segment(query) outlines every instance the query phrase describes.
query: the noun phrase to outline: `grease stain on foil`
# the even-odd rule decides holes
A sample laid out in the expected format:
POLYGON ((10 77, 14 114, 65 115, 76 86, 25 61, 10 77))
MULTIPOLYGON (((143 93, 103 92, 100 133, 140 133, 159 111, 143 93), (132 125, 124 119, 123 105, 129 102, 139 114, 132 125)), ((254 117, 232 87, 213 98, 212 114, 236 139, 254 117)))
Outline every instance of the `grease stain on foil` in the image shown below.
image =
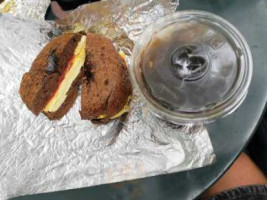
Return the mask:
POLYGON ((50 4, 50 0, 5 0, 1 3, 0 4, 0 13, 6 13, 10 14, 19 18, 26 19, 31 19, 44 20, 45 15, 48 7, 50 4))

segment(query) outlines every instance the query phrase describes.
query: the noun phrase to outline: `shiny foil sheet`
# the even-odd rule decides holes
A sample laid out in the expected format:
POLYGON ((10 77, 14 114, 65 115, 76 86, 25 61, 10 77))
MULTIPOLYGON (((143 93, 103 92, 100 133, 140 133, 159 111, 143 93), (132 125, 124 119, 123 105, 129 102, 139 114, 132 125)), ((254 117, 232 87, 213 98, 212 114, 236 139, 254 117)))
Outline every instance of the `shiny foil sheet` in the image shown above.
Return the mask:
POLYGON ((56 22, 56 25, 65 31, 79 31, 83 30, 102 35, 111 39, 119 51, 123 51, 126 55, 127 62, 130 63, 131 55, 134 46, 134 42, 138 39, 139 36, 148 25, 160 18, 171 13, 175 12, 179 4, 179 0, 139 0, 135 1, 131 0, 106 0, 104 1, 82 5, 73 11, 68 13, 65 18, 56 22))
POLYGON ((50 4, 50 0, 0 0, 0 13, 8 13, 14 16, 25 19, 30 18, 28 19, 33 19, 44 20, 46 12, 50 4))
MULTIPOLYGON (((82 121, 79 114, 80 104, 80 97, 67 115, 60 121, 50 121, 43 115, 36 117, 25 106, 18 93, 21 79, 24 73, 28 71, 33 61, 41 50, 51 39, 60 33, 58 29, 49 22, 21 20, 8 15, 0 14, 0 129, 0 200, 18 196, 78 188, 151 176, 182 171, 205 166, 211 164, 215 161, 215 157, 211 142, 206 128, 202 126, 180 126, 165 122, 153 116, 140 99, 138 93, 134 92, 134 96, 130 106, 131 110, 126 120, 118 120, 102 126, 94 125, 89 121, 82 121)), ((138 35, 128 29, 122 29, 123 37, 130 35, 131 40, 118 36, 113 38, 114 43, 121 48, 126 47, 129 51, 128 58, 132 52, 124 44, 134 44, 134 39, 138 35)), ((144 6, 145 10, 153 9, 155 5, 142 4, 138 8, 144 6)), ((116 22, 116 28, 121 29, 116 22)), ((113 32, 111 27, 107 32, 113 32)), ((169 12, 175 11, 168 8, 169 12)), ((100 30, 95 27, 94 31, 100 30)))

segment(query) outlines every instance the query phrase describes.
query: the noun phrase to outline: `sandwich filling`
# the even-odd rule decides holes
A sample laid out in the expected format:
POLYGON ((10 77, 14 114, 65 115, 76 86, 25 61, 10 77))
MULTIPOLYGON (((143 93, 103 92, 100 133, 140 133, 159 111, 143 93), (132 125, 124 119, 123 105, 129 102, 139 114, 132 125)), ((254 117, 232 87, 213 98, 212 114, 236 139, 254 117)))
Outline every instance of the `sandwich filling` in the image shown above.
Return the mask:
POLYGON ((73 83, 79 75, 82 68, 84 64, 86 56, 85 47, 86 49, 86 36, 82 36, 82 37, 77 46, 74 52, 74 54, 70 61, 69 61, 68 65, 63 73, 60 78, 58 87, 55 92, 52 96, 43 110, 45 112, 50 112, 52 113, 57 111, 65 101, 67 97, 68 92, 70 89, 73 83))
MULTIPOLYGON (((125 105, 122 110, 121 110, 115 115, 113 116, 109 118, 111 119, 115 119, 119 118, 125 113, 129 112, 130 109, 129 104, 131 99, 131 95, 130 97, 129 95, 127 103, 125 105)), ((107 115, 101 115, 97 117, 98 120, 107 118, 107 115)))

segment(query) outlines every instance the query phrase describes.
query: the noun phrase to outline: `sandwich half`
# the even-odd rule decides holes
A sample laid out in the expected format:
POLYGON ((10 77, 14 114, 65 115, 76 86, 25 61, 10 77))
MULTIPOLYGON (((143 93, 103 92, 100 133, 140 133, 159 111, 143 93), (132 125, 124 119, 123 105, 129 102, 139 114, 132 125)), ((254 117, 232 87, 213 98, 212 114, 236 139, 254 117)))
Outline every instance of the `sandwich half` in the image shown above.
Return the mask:
POLYGON ((92 122, 99 123, 106 123, 111 120, 118 118, 123 114, 128 111, 128 106, 132 93, 131 85, 126 64, 124 60, 114 47, 111 40, 101 36, 89 33, 87 34, 86 47, 86 60, 83 71, 82 91, 81 102, 81 109, 80 114, 82 119, 92 120, 92 122))
POLYGON ((86 54, 85 50, 86 44, 86 36, 79 34, 73 34, 64 34, 54 39, 48 44, 44 48, 37 57, 33 63, 29 72, 24 74, 21 83, 19 92, 23 101, 29 109, 36 115, 40 114, 42 112, 51 120, 61 119, 69 110, 73 105, 77 97, 79 85, 81 84, 82 68, 84 65, 86 54))

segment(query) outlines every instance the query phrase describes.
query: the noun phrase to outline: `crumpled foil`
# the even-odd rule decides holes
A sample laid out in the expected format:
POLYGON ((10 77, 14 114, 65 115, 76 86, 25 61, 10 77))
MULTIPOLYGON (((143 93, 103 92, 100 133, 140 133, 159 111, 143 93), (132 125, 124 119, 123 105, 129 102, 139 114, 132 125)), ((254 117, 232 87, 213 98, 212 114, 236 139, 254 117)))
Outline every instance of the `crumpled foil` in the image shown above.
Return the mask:
MULTIPOLYGON (((101 126, 93 124, 89 121, 82 121, 79 116, 80 102, 80 97, 67 115, 61 121, 49 121, 44 115, 34 116, 25 106, 18 93, 21 79, 24 73, 28 71, 33 61, 41 50, 54 36, 59 34, 59 30, 48 22, 20 20, 9 15, 0 15, 0 141, 0 200, 18 196, 78 188, 139 178, 168 173, 178 172, 208 165, 215 161, 214 151, 206 129, 202 126, 180 126, 165 122, 153 116, 140 99, 136 91, 130 106, 131 110, 126 120, 117 120, 101 126)), ((145 9, 150 9, 147 4, 145 9)))
POLYGON ((8 13, 12 15, 23 19, 27 19, 27 18, 31 19, 44 20, 46 12, 50 4, 50 0, 4 0, 1 4, 1 0, 0 1, 0 13, 8 13))
POLYGON ((175 12, 179 4, 179 0, 139 0, 135 1, 129 0, 107 0, 83 5, 67 14, 63 20, 57 20, 57 26, 66 31, 75 31, 84 30, 105 36, 112 40, 118 51, 124 52, 126 56, 126 62, 130 63, 131 56, 134 45, 135 42, 146 27, 158 19, 166 15, 175 12))

